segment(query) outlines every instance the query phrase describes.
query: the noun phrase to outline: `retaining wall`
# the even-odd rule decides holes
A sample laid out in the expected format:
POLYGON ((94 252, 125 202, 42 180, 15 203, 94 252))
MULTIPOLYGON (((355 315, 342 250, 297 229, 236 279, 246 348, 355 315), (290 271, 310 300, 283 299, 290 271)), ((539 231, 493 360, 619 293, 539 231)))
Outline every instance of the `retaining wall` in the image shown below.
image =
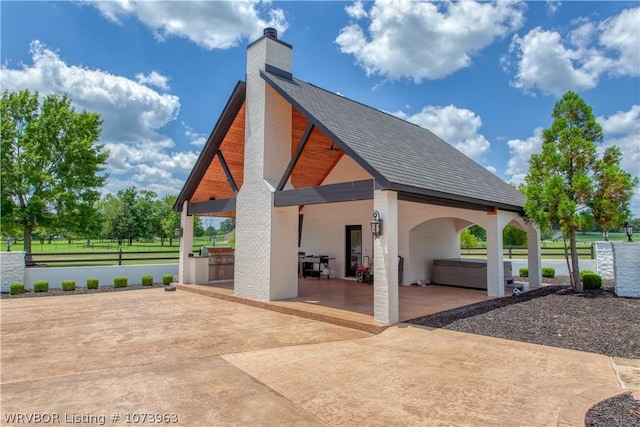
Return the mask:
MULTIPOLYGON (((567 267, 566 260, 562 259, 541 259, 541 267, 550 267, 554 268, 556 276, 567 276, 569 275, 567 267)), ((517 277, 519 268, 524 267, 528 267, 528 260, 524 259, 510 259, 505 258, 504 261, 511 261, 512 265, 512 274, 517 277)), ((596 272, 596 260, 587 260, 581 259, 579 262, 579 271, 588 270, 596 272)))
MULTIPOLYGON (((100 286, 113 284, 113 278, 117 276, 127 276, 129 284, 139 284, 143 275, 152 275, 154 279, 154 283, 160 283, 164 274, 178 275, 178 263, 174 264, 156 264, 113 266, 60 267, 30 267, 25 269, 23 279, 16 281, 23 281, 26 289, 31 289, 34 282, 38 280, 47 280, 51 289, 60 289, 62 280, 74 280, 77 287, 85 287, 87 278, 98 278, 100 286)), ((4 287, 4 277, 5 271, 4 264, 2 268, 3 285, 4 287)))

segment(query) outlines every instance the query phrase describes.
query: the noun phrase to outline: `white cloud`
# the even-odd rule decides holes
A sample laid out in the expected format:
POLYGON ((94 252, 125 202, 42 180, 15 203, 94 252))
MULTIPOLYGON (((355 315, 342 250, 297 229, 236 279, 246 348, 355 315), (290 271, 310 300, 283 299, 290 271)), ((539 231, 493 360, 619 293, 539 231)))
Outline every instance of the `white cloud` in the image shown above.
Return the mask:
POLYGON ((456 107, 452 105, 443 107, 429 106, 424 107, 420 112, 410 116, 400 111, 392 114, 429 130, 458 149, 468 156, 477 161, 481 161, 490 149, 490 144, 484 136, 478 132, 482 124, 481 118, 472 111, 465 109, 456 107))
POLYGON ((282 9, 270 7, 270 1, 263 0, 231 1, 135 1, 121 0, 119 1, 101 1, 88 3, 100 10, 103 16, 116 23, 120 24, 124 18, 133 16, 150 29, 158 40, 162 41, 169 37, 178 37, 187 39, 206 49, 227 49, 238 45, 246 39, 255 39, 262 35, 262 30, 266 27, 273 27, 283 33, 287 28, 287 23, 282 9))
MULTIPOLYGON (((102 71, 67 64, 58 54, 37 41, 31 43, 32 64, 13 69, 3 65, 0 88, 15 91, 27 88, 44 94, 67 94, 77 110, 85 109, 100 114, 103 121, 100 141, 110 153, 107 168, 110 175, 107 185, 107 192, 132 185, 156 191, 161 195, 179 192, 183 181, 175 175, 186 175, 195 162, 198 154, 191 152, 170 152, 175 145, 173 140, 159 131, 175 119, 179 111, 180 103, 177 96, 158 92, 136 81, 102 71), (115 186, 124 183, 122 187, 115 186)), ((162 83, 162 75, 140 75, 162 83)))
POLYGON ((620 75, 627 75, 636 76, 640 75, 640 8, 625 10, 617 16, 606 20, 599 25, 599 28, 602 32, 600 39, 600 44, 606 48, 613 50, 617 53, 617 57, 611 71, 620 75))
POLYGON ((542 139, 541 137, 543 129, 541 128, 536 128, 533 135, 524 140, 516 139, 507 141, 507 145, 509 149, 510 158, 507 164, 507 168, 506 173, 511 176, 510 182, 516 183, 516 185, 524 183, 524 179, 528 172, 529 168, 529 160, 532 154, 541 152, 542 139))
POLYGON ((190 142, 189 143, 198 147, 204 146, 207 141, 207 136, 208 135, 196 132, 183 121, 182 125, 185 129, 185 135, 190 142))
POLYGON ((547 0, 546 2, 547 10, 550 15, 554 15, 560 7, 563 4, 558 0, 547 0))
POLYGON ((516 73, 511 85, 533 94, 537 90, 544 93, 559 96, 568 90, 580 91, 595 87, 603 75, 623 76, 636 76, 640 74, 640 8, 625 10, 618 15, 599 22, 592 22, 587 19, 575 19, 572 24, 578 25, 563 37, 559 32, 536 27, 523 36, 515 35, 512 40, 510 48, 511 57, 507 56, 501 59, 501 63, 508 68, 516 60, 516 73))
POLYGON ((138 83, 145 85, 149 85, 154 86, 165 91, 169 89, 168 82, 169 78, 153 70, 150 74, 146 75, 139 73, 135 76, 138 83))
POLYGON ((500 38, 505 36, 521 27, 523 23, 523 2, 478 2, 472 1, 431 3, 400 0, 378 0, 366 11, 359 1, 346 8, 347 14, 355 20, 367 19, 368 26, 354 22, 342 28, 336 40, 341 52, 352 55, 368 75, 380 75, 392 80, 410 78, 417 83, 425 79, 435 79, 443 77, 471 64, 473 56, 500 38))
POLYGON ((597 119, 603 128, 605 135, 605 146, 616 145, 621 149, 623 155, 621 165, 623 169, 635 176, 640 177, 640 105, 634 105, 627 111, 620 111, 608 117, 598 117, 597 119))

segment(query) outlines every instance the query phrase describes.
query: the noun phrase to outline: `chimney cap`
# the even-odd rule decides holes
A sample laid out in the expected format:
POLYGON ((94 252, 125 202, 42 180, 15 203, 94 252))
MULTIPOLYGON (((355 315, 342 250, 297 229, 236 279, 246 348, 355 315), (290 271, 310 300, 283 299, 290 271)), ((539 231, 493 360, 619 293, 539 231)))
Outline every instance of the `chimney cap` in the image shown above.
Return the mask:
POLYGON ((268 28, 264 28, 263 33, 264 36, 267 37, 278 40, 277 39, 277 29, 270 27, 266 27, 268 28))

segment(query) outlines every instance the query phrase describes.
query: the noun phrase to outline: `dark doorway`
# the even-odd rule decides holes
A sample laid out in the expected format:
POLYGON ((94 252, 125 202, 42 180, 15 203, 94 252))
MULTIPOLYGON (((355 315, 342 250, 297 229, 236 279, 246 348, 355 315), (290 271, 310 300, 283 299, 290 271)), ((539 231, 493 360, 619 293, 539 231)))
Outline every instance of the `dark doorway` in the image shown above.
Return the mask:
POLYGON ((362 225, 347 225, 346 230, 345 265, 346 269, 345 274, 346 277, 355 277, 358 266, 362 263, 362 225))

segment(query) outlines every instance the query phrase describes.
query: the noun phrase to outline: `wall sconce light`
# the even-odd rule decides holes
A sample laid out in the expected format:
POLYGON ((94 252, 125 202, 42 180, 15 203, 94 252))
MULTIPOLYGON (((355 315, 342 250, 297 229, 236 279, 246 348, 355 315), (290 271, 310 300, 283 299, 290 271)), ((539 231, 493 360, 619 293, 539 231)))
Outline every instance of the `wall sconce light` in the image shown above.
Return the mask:
POLYGON ((623 227, 625 231, 625 233, 628 238, 628 242, 632 242, 632 236, 634 233, 634 229, 633 225, 632 225, 627 222, 626 221, 623 227))
POLYGON ((174 229, 174 235, 179 238, 183 236, 183 229, 180 227, 174 229))
POLYGON ((379 238, 382 233, 382 219, 378 211, 374 211, 373 214, 373 219, 371 222, 371 230, 372 234, 375 239, 379 238))

